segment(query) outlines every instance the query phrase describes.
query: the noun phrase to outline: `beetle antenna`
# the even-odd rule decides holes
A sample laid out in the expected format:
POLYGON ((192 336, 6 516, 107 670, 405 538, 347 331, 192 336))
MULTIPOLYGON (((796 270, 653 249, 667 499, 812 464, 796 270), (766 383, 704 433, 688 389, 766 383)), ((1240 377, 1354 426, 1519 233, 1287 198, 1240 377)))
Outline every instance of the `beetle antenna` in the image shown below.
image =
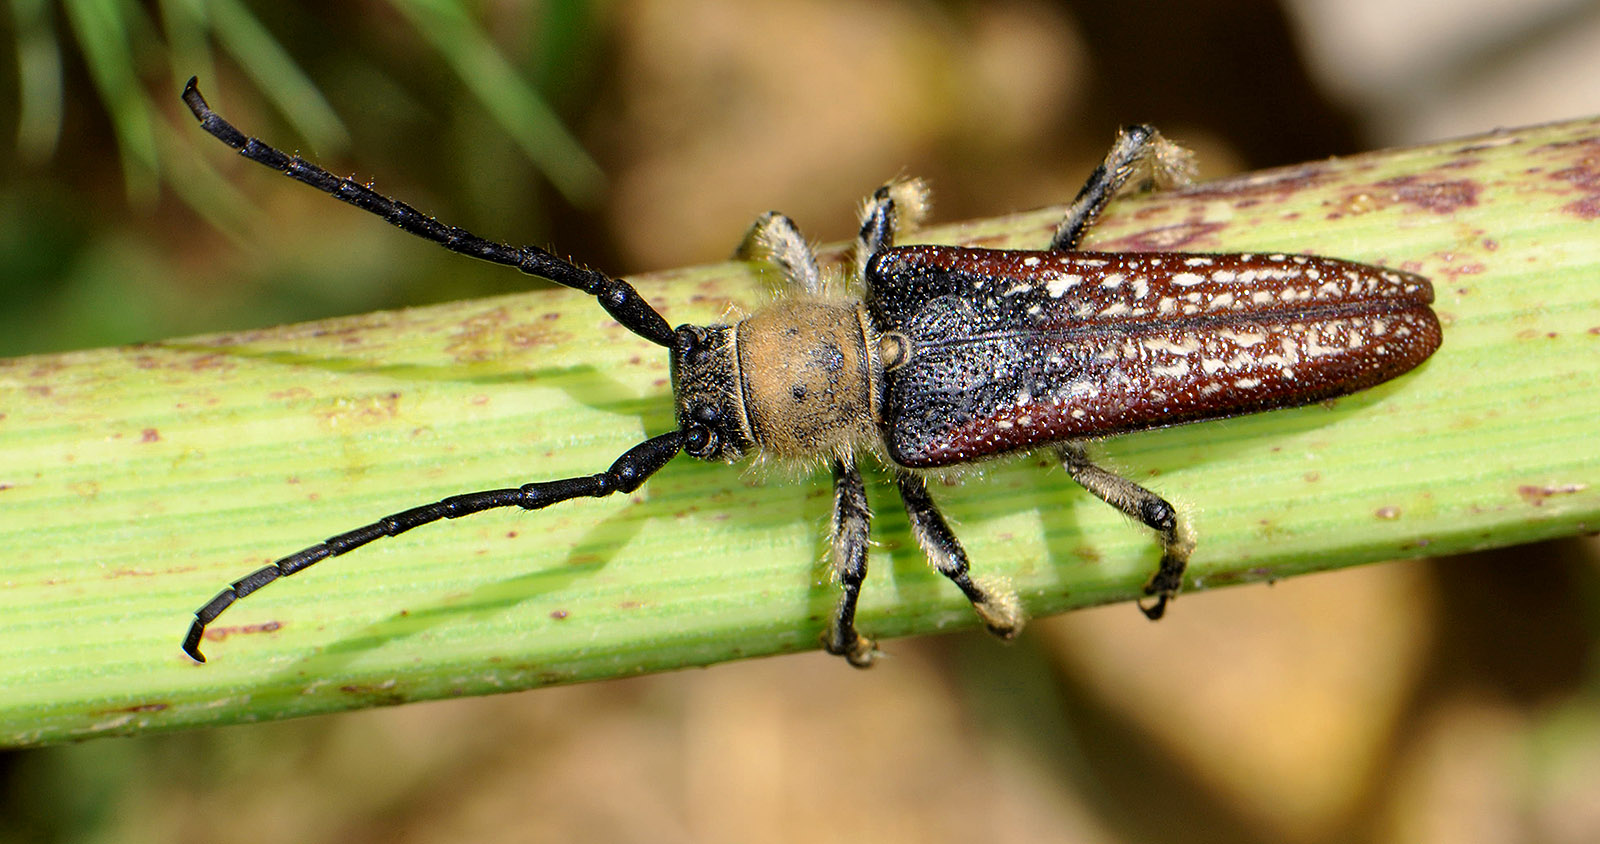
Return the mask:
POLYGON ((578 497, 603 497, 617 492, 632 493, 684 447, 685 435, 679 430, 655 437, 631 448, 601 474, 529 484, 516 488, 481 491, 452 496, 437 502, 396 513, 280 559, 232 583, 197 611, 182 648, 195 662, 206 662, 199 649, 206 627, 236 601, 279 578, 296 573, 323 559, 339 556, 379 538, 397 535, 418 526, 445 519, 452 519, 490 509, 515 506, 532 511, 578 497))
POLYGON ((246 157, 380 217, 399 228, 455 252, 514 268, 593 295, 618 323, 650 341, 671 348, 674 334, 667 322, 628 283, 563 260, 538 247, 513 245, 486 240, 465 230, 438 222, 403 202, 385 196, 349 178, 342 178, 298 156, 287 154, 245 134, 212 111, 197 88, 197 77, 190 77, 181 96, 200 123, 202 128, 246 157))

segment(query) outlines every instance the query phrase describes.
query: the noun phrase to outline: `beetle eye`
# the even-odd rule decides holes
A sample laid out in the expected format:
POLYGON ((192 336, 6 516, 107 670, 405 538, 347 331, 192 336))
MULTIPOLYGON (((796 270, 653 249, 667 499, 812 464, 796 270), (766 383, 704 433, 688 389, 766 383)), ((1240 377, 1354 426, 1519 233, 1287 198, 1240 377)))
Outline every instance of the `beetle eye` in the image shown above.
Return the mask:
POLYGON ((710 405, 698 405, 692 409, 690 415, 696 421, 708 426, 715 425, 719 418, 719 414, 716 408, 710 405))
POLYGON ((716 449, 717 439, 714 431, 701 425, 690 425, 685 432, 685 450, 692 455, 698 457, 707 455, 716 449))

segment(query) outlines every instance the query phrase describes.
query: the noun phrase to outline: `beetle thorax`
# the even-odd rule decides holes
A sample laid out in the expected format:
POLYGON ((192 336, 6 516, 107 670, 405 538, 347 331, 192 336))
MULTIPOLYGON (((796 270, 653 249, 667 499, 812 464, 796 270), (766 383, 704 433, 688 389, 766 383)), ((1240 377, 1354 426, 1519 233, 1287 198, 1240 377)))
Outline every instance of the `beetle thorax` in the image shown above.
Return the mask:
POLYGON ((680 346, 673 355, 673 375, 680 426, 694 422, 712 429, 717 443, 697 457, 734 462, 753 450, 777 458, 797 460, 844 455, 875 435, 877 364, 872 355, 866 320, 857 304, 791 298, 772 304, 732 326, 680 327, 680 346))
POLYGON ((778 301, 736 325, 737 362, 747 420, 754 439, 763 452, 781 458, 808 458, 848 452, 853 446, 874 434, 873 365, 862 314, 856 303, 837 303, 808 299, 778 301))

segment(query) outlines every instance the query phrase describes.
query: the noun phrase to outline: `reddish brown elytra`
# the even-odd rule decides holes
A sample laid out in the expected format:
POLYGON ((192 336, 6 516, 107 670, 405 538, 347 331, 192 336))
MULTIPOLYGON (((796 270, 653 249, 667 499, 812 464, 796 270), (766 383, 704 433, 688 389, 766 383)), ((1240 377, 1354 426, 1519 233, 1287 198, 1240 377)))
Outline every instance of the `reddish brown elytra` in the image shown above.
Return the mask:
POLYGON ((1280 254, 1026 252, 911 245, 883 250, 869 266, 870 306, 878 326, 901 335, 915 352, 903 366, 885 374, 885 439, 890 457, 900 466, 939 467, 1067 439, 1094 437, 1310 403, 1369 387, 1415 367, 1440 344, 1440 326, 1430 308, 1432 285, 1419 275, 1328 258, 1280 254))
POLYGON ((887 463, 918 541, 935 567, 955 583, 991 632, 1009 639, 1025 622, 1019 599, 1004 579, 971 576, 967 558, 917 471, 1048 445, 1085 489, 1153 529, 1163 548, 1159 567, 1145 587, 1147 616, 1158 619, 1181 586, 1191 544, 1172 505, 1154 493, 1091 462, 1084 446, 1087 438, 1314 402, 1368 387, 1413 369, 1441 343, 1430 284, 1418 275, 1328 258, 1275 254, 1094 253, 1074 251, 1098 213, 1131 179, 1161 187, 1186 177, 1186 156, 1147 126, 1127 126, 1071 206, 1046 251, 1004 251, 937 246, 893 246, 897 225, 918 223, 928 206, 921 181, 897 180, 878 189, 864 207, 856 250, 859 300, 828 296, 815 257, 793 221, 775 211, 760 218, 745 238, 743 253, 771 259, 792 286, 789 295, 732 324, 672 327, 627 283, 559 259, 541 248, 490 242, 244 135, 209 109, 192 79, 182 95, 205 130, 246 156, 453 251, 518 269, 591 294, 622 326, 670 351, 678 429, 637 444, 600 474, 458 495, 392 515, 282 558, 230 584, 196 612, 182 649, 198 662, 206 626, 242 596, 322 560, 428 523, 501 507, 537 509, 574 498, 632 492, 682 450, 703 460, 732 462, 754 455, 796 462, 828 462, 834 478, 833 567, 842 594, 821 642, 856 666, 870 665, 876 646, 855 627, 856 604, 866 575, 870 512, 857 462, 864 452, 887 463))

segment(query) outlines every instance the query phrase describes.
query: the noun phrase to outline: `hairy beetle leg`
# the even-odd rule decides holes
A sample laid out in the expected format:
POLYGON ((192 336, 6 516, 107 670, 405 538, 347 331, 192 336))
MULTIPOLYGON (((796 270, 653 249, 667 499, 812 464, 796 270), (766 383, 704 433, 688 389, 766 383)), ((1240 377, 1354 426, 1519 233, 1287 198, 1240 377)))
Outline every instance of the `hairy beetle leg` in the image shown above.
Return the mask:
POLYGON ((835 459, 832 463, 835 495, 835 505, 831 531, 833 573, 842 590, 834 616, 822 637, 824 648, 828 653, 845 657, 854 667, 869 667, 876 653, 874 641, 859 634, 855 626, 855 615, 861 588, 866 577, 871 514, 865 493, 864 483, 856 464, 835 459))
POLYGON ((1104 207, 1131 182, 1136 189, 1168 189, 1189 184, 1194 178, 1193 156, 1188 150, 1166 139, 1151 126, 1138 124, 1123 127, 1103 162, 1094 170, 1071 204, 1049 247, 1053 251, 1075 250, 1104 207))
POLYGON ((931 208, 931 193, 925 181, 919 178, 900 177, 885 183, 863 201, 858 216, 860 222, 855 246, 856 274, 865 287, 866 267, 870 258, 883 249, 894 245, 895 236, 898 232, 915 229, 925 220, 931 208))
POLYGON ((970 576, 967 556, 929 494, 924 481, 919 475, 904 471, 896 471, 895 479, 907 512, 913 534, 936 570, 951 580, 966 596, 989 631, 1002 639, 1011 639, 1020 631, 1026 620, 1017 595, 1002 578, 986 578, 976 581, 970 576))
POLYGON ((769 211, 759 217, 752 225, 736 250, 735 257, 742 260, 765 261, 778 268, 787 282, 799 290, 814 296, 822 295, 824 286, 822 276, 812 249, 792 219, 778 211, 769 211))
POLYGON ((1144 587, 1144 594, 1156 598, 1151 605, 1140 604, 1140 608, 1151 621, 1161 618, 1168 603, 1182 587, 1184 573, 1193 544, 1171 504, 1155 493, 1132 481, 1099 467, 1089 460, 1085 447, 1079 442, 1067 442, 1058 446, 1057 453, 1070 477, 1089 492, 1123 513, 1138 520, 1156 532, 1163 552, 1159 568, 1144 587))

